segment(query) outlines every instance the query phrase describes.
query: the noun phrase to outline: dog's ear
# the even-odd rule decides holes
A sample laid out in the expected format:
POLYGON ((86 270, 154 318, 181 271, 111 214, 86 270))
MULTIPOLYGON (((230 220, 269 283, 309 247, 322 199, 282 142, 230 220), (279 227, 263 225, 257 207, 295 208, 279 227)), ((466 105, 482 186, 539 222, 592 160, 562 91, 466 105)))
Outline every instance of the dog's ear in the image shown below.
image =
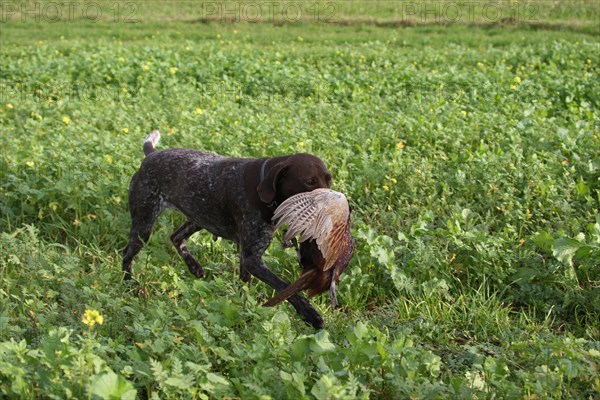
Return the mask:
POLYGON ((265 203, 271 203, 274 199, 276 194, 277 184, 280 179, 284 177, 286 173, 289 168, 289 164, 284 161, 277 164, 270 168, 266 175, 258 185, 257 190, 260 200, 265 203))

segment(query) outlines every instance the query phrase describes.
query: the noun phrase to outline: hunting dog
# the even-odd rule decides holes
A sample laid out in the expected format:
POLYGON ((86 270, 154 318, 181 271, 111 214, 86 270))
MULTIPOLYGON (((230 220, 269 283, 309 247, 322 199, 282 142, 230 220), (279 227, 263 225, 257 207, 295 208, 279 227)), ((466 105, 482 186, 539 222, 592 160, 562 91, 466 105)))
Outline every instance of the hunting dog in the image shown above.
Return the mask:
MULTIPOLYGON (((208 152, 181 148, 173 148, 156 151, 155 147, 161 137, 158 131, 153 131, 146 139, 143 146, 145 157, 139 169, 132 177, 129 189, 129 209, 132 221, 128 244, 123 253, 124 280, 132 279, 131 263, 151 234, 152 228, 159 214, 167 208, 176 209, 188 218, 171 236, 171 240, 192 274, 199 278, 204 276, 204 270, 187 249, 186 240, 197 231, 205 229, 214 235, 238 243, 240 251, 240 278, 247 282, 253 275, 279 292, 289 285, 269 269, 262 260, 262 256, 272 241, 274 230, 271 218, 276 207, 292 195, 320 188, 330 188, 331 175, 319 158, 309 154, 298 154, 268 158, 231 158, 208 152)), ((323 328, 323 318, 305 298, 296 294, 288 299, 303 319, 315 328, 323 328)))

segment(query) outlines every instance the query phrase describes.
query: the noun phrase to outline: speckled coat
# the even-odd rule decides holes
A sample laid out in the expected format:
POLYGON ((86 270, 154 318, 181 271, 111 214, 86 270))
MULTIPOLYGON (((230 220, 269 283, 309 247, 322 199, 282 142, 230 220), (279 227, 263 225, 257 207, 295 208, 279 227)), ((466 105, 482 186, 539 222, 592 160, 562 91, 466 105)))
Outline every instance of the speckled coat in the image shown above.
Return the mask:
MULTIPOLYGON (((237 243, 240 248, 240 278, 247 282, 252 274, 278 291, 289 285, 271 271, 262 260, 262 256, 272 240, 274 229, 271 219, 275 207, 289 197, 302 192, 330 186, 331 176, 320 159, 310 154, 298 154, 269 158, 231 158, 204 151, 177 148, 155 151, 154 147, 160 136, 156 130, 149 135, 143 145, 146 156, 137 172, 133 175, 129 190, 129 206, 132 222, 128 244, 123 253, 123 269, 125 279, 132 279, 131 264, 134 257, 148 240, 157 217, 164 209, 173 208, 185 215, 187 219, 171 236, 172 242, 192 273, 198 277, 204 276, 204 270, 188 251, 185 241, 195 232, 205 229, 214 235, 237 243)), ((323 319, 304 297, 296 295, 288 299, 303 319, 316 328, 323 327, 323 319)))

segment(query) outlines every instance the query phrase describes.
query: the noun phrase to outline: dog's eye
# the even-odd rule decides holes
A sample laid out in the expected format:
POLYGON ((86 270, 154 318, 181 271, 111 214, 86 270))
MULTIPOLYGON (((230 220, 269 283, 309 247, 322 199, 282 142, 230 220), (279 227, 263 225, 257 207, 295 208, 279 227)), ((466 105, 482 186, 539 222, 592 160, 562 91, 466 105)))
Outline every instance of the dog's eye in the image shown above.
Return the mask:
POLYGON ((315 178, 311 178, 307 180, 306 183, 307 186, 312 186, 316 184, 317 183, 317 179, 315 178))

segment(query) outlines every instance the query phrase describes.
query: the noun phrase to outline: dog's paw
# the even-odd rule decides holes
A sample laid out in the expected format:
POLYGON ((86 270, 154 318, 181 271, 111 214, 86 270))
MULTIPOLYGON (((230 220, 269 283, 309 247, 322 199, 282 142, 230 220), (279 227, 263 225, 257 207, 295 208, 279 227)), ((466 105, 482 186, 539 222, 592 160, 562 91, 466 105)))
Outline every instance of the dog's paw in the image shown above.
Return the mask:
POLYGON ((312 309, 307 313, 303 315, 302 316, 303 320, 314 328, 317 329, 322 329, 324 326, 324 320, 322 316, 316 310, 312 309))
POLYGON ((189 270, 196 278, 202 278, 205 276, 205 272, 204 270, 198 263, 194 262, 193 264, 189 265, 188 264, 189 270))
POLYGON ((139 281, 131 277, 123 281, 127 289, 126 291, 131 295, 136 296, 142 298, 148 298, 149 294, 147 288, 143 286, 139 281))
POLYGON ((193 275, 197 278, 203 278, 205 277, 205 273, 203 269, 201 268, 193 271, 191 271, 193 275))
POLYGON ((324 322, 323 318, 319 312, 309 303, 307 299, 298 294, 294 295, 287 299, 294 307, 300 316, 306 323, 310 325, 316 329, 322 329, 324 326, 324 322))
POLYGON ((123 282, 127 283, 132 281, 133 279, 134 281, 131 270, 124 269, 122 272, 123 272, 123 279, 122 277, 123 282))
POLYGON ((251 274, 246 271, 240 271, 240 279, 244 282, 248 282, 250 281, 252 277, 251 274))

